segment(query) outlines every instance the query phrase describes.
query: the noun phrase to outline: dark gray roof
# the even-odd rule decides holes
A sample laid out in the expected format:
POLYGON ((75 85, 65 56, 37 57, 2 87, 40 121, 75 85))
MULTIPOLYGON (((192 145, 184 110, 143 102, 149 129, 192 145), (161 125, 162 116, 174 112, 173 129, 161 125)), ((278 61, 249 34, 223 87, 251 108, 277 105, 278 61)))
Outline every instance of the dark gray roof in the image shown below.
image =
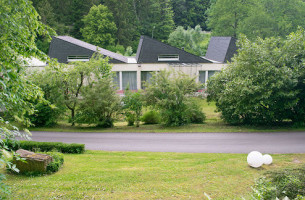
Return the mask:
POLYGON ((74 55, 87 55, 91 57, 93 53, 97 51, 102 54, 109 57, 110 58, 109 62, 114 63, 126 63, 128 62, 128 58, 124 56, 107 50, 88 43, 74 38, 69 36, 56 36, 58 37, 53 37, 51 44, 50 43, 49 56, 52 58, 57 58, 59 62, 63 63, 67 63, 67 56, 74 55))
POLYGON ((161 42, 159 41, 146 36, 141 36, 137 51, 136 57, 137 63, 159 63, 163 61, 158 61, 158 56, 161 55, 179 55, 179 61, 164 61, 162 62, 171 63, 210 63, 212 62, 208 60, 192 54, 187 52, 183 50, 169 45, 161 42))
POLYGON ((209 44, 205 58, 215 61, 223 63, 230 62, 232 58, 237 51, 236 43, 236 39, 232 37, 212 37, 209 44))

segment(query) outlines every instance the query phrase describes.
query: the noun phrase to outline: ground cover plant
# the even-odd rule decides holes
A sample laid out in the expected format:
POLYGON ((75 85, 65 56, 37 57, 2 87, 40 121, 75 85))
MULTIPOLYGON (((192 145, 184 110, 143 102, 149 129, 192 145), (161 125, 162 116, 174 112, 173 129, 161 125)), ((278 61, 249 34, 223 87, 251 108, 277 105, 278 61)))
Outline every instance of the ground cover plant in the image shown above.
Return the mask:
POLYGON ((267 171, 289 166, 297 166, 305 162, 305 158, 304 154, 286 155, 273 155, 274 163, 270 166, 265 166, 259 169, 255 169, 248 166, 246 160, 247 155, 243 154, 201 154, 177 153, 124 152, 87 151, 85 154, 64 154, 65 162, 65 167, 60 170, 56 173, 51 175, 38 177, 28 177, 13 175, 8 175, 8 180, 5 182, 10 186, 15 199, 49 199, 53 198, 66 199, 159 199, 205 199, 204 192, 214 199, 239 199, 243 197, 247 199, 251 194, 251 186, 253 186, 256 179, 261 176, 267 171))
POLYGON ((290 199, 305 199, 305 165, 301 166, 283 169, 279 169, 274 171, 266 172, 265 176, 256 181, 255 187, 254 185, 253 190, 252 199, 272 199, 288 197, 290 199))

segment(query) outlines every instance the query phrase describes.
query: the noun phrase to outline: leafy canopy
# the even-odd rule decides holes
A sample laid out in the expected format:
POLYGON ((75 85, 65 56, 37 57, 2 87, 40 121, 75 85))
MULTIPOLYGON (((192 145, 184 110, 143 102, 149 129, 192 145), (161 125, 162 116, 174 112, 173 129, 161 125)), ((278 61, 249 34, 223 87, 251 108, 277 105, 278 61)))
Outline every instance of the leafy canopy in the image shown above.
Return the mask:
POLYGON ((172 32, 169 36, 168 43, 173 46, 180 48, 184 48, 184 50, 191 53, 196 55, 201 56, 205 55, 208 45, 210 37, 210 33, 205 32, 201 29, 200 25, 197 25, 194 29, 189 27, 186 31, 182 26, 178 26, 175 31, 172 32))
POLYGON ((115 44, 115 39, 114 35, 116 34, 117 28, 115 23, 114 22, 113 15, 106 6, 102 5, 97 5, 99 6, 94 5, 90 10, 88 14, 83 19, 84 24, 84 28, 80 30, 86 42, 105 48, 105 47, 110 46, 115 44))
POLYGON ((292 120, 293 122, 304 123, 305 119, 305 81, 304 83, 305 73, 304 61, 305 57, 305 33, 303 29, 299 29, 298 31, 289 35, 285 41, 279 38, 268 38, 264 40, 259 38, 254 42, 250 42, 246 37, 242 37, 239 42, 240 50, 228 67, 216 75, 212 77, 208 83, 208 99, 216 102, 217 109, 221 111, 223 119, 228 122, 233 124, 237 123, 258 124, 268 124, 285 120, 292 120))

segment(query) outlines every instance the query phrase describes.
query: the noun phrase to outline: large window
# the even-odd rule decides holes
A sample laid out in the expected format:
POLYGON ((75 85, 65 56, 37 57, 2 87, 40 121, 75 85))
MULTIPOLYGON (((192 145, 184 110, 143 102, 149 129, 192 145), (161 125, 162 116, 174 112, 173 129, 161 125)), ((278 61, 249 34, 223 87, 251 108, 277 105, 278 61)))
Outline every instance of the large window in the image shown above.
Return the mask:
POLYGON ((119 72, 115 72, 115 75, 113 77, 113 81, 115 85, 119 88, 120 88, 120 79, 119 75, 120 77, 119 72))
POLYGON ((208 71, 208 79, 213 76, 216 72, 219 72, 217 71, 208 71))
POLYGON ((152 73, 154 72, 148 71, 142 71, 141 74, 141 88, 144 89, 145 89, 145 82, 150 83, 150 78, 152 77, 152 73))
POLYGON ((135 71, 130 71, 126 72, 122 72, 122 86, 123 88, 121 89, 125 90, 129 85, 129 89, 132 90, 137 90, 137 72, 135 71))
POLYGON ((159 55, 158 57, 158 61, 179 61, 179 55, 177 54, 162 54, 164 55, 159 55))
POLYGON ((89 61, 89 56, 85 55, 71 55, 67 57, 67 61, 69 62, 78 61, 89 61))
POLYGON ((206 71, 199 71, 199 82, 200 82, 204 84, 205 84, 206 78, 206 71))

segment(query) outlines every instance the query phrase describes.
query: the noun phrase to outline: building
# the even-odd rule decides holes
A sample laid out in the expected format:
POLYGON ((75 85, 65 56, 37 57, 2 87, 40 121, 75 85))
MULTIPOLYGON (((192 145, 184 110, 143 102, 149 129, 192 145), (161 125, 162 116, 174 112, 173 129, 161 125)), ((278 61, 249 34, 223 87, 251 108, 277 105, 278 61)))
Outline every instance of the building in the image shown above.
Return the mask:
POLYGON ((215 53, 214 48, 218 45, 209 46, 207 57, 202 57, 194 55, 183 50, 161 42, 146 36, 141 36, 138 47, 137 52, 135 57, 127 57, 107 50, 68 36, 59 36, 54 37, 50 45, 49 54, 50 58, 56 58, 61 63, 67 63, 75 61, 88 61, 94 52, 98 52, 110 58, 109 62, 113 64, 112 70, 117 73, 116 74, 115 82, 116 81, 121 91, 123 91, 128 85, 131 90, 143 89, 143 82, 148 81, 153 74, 151 73, 166 69, 179 70, 191 76, 197 77, 197 80, 204 83, 216 72, 221 70, 225 66, 229 56, 224 59, 223 62, 212 59, 213 57, 209 50, 215 53))

